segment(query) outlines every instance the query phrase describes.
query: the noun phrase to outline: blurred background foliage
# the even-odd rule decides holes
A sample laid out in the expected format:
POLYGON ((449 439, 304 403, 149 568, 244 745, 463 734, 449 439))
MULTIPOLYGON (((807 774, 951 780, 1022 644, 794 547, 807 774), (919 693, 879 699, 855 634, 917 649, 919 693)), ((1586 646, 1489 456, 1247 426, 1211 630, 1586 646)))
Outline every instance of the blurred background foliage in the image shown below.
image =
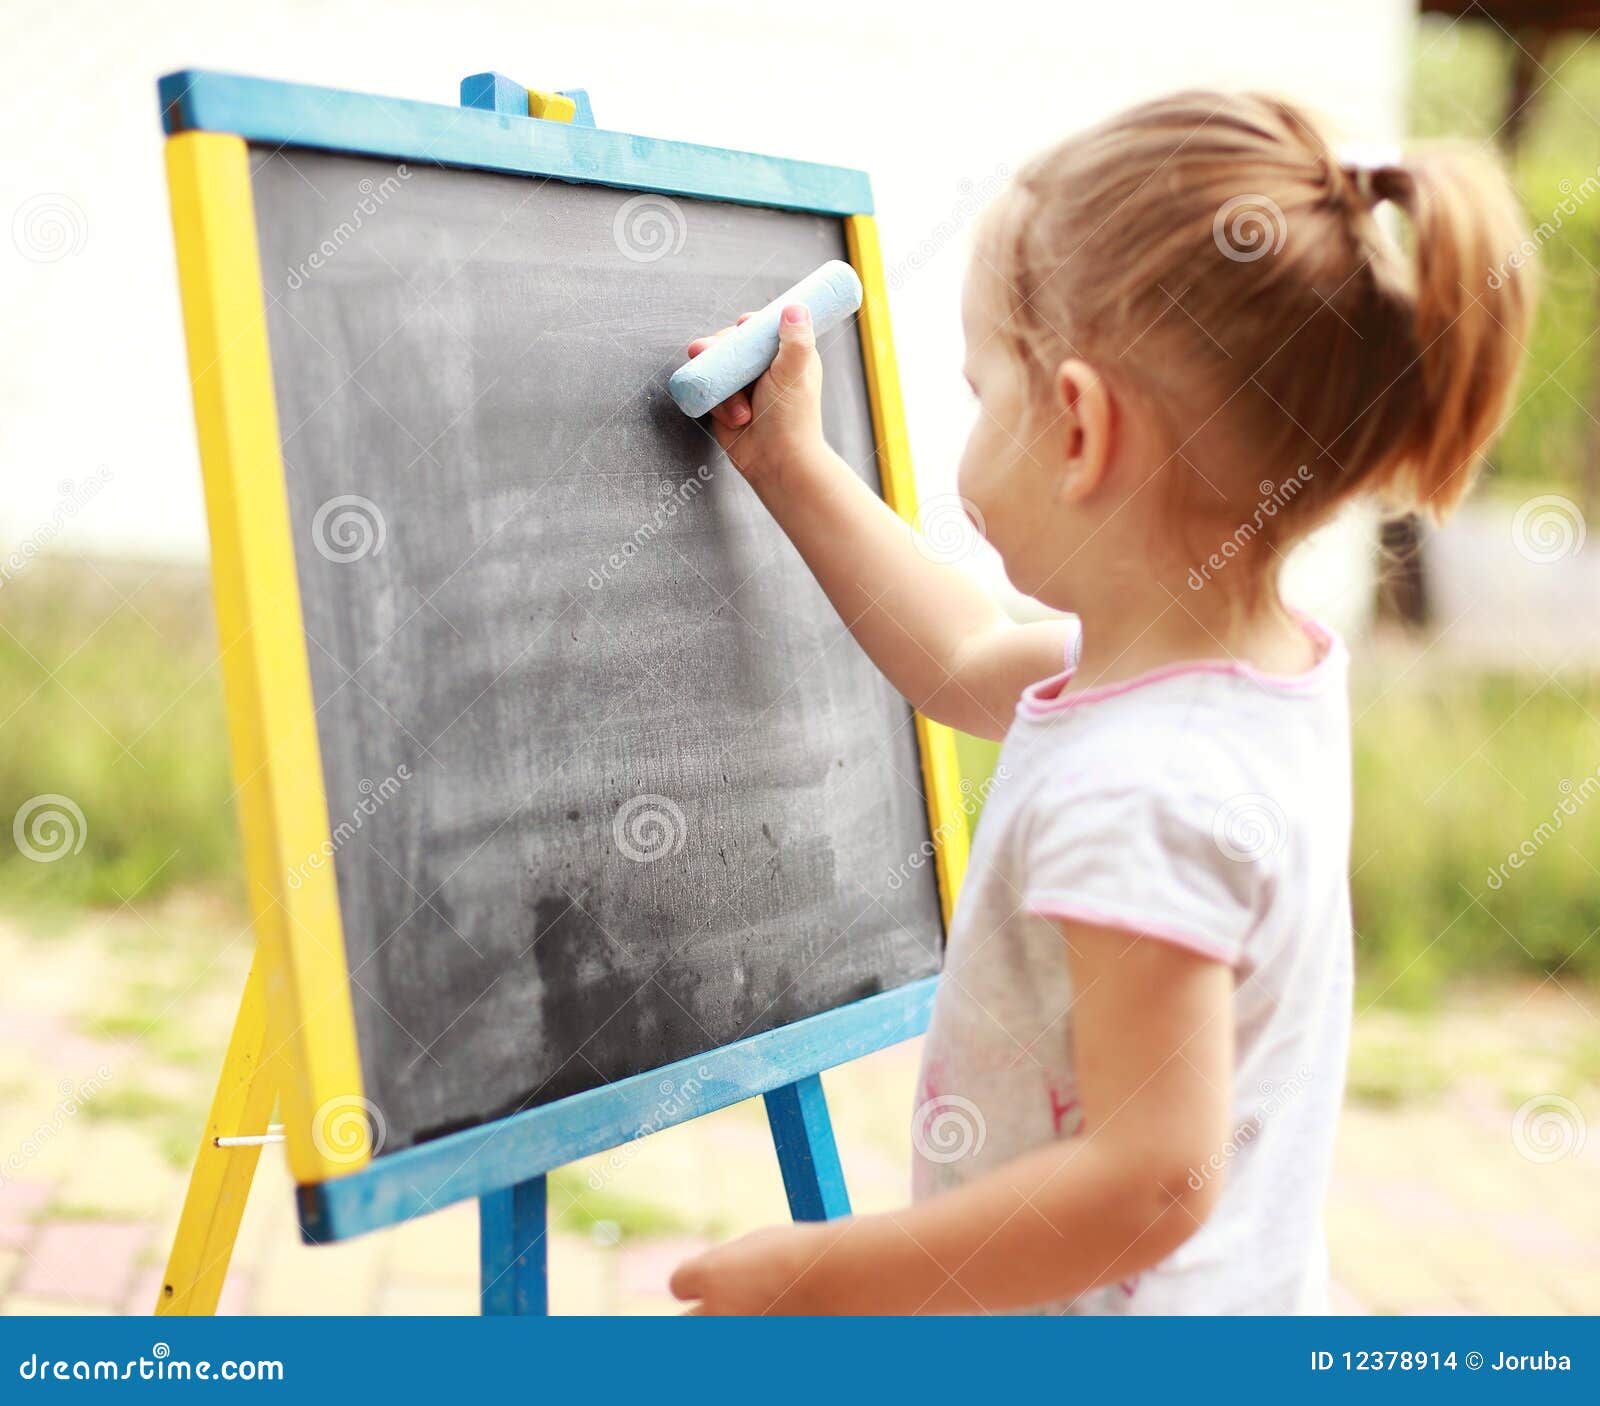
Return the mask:
MULTIPOLYGON (((1547 823, 1564 797, 1600 764, 1600 687, 1592 675, 1486 673, 1429 659, 1423 643, 1381 639, 1361 649, 1355 696, 1356 812, 1352 865, 1363 999, 1397 1007, 1427 1005, 1459 979, 1558 972, 1563 979, 1600 977, 1600 799, 1582 804, 1509 880, 1491 888, 1487 876, 1547 823)), ((0 816, 41 794, 71 795, 88 821, 80 862, 39 865, 10 845, 0 847, 0 904, 45 930, 84 909, 151 901, 179 889, 204 889, 243 910, 239 852, 207 582, 203 571, 134 563, 42 559, 0 583, 0 710, 8 743, 0 752, 0 816)), ((1494 462, 1499 478, 1592 496, 1598 430, 1590 412, 1600 401, 1600 190, 1544 241, 1540 255, 1546 291, 1521 404, 1494 462)), ((1513 167, 1535 226, 1600 167, 1600 43, 1564 42, 1543 58, 1549 72, 1520 136, 1513 167)), ((1416 135, 1492 136, 1505 120, 1511 43, 1489 25, 1423 23, 1416 46, 1412 122, 1416 135)), ((964 738, 965 772, 976 780, 992 769, 994 747, 964 738)))
POLYGON ((1493 477, 1578 493, 1588 514, 1600 506, 1600 432, 1593 417, 1600 413, 1600 142, 1600 43, 1590 38, 1555 38, 1539 56, 1534 95, 1518 121, 1508 122, 1517 48, 1498 27, 1426 16, 1420 22, 1414 52, 1409 124, 1413 137, 1497 140, 1503 151, 1514 136, 1507 158, 1534 231, 1545 225, 1536 262, 1544 295, 1516 410, 1492 459, 1493 477))
MULTIPOLYGON (((1352 869, 1364 999, 1426 1005, 1454 977, 1559 971, 1565 979, 1600 976, 1600 855, 1600 796, 1580 802, 1582 780, 1600 764, 1600 688, 1592 678, 1478 673, 1429 662, 1380 641, 1364 651, 1355 696, 1356 814, 1352 869), (1569 794, 1573 810, 1497 888, 1488 875, 1551 820, 1569 794)), ((30 797, 50 792, 71 795, 87 819, 84 848, 72 863, 35 863, 11 845, 0 848, 0 902, 46 928, 83 908, 149 901, 186 887, 202 886, 242 906, 239 852, 207 582, 197 570, 42 562, 0 591, 0 711, 11 743, 0 751, 0 814, 11 815, 30 797)), ((962 738, 964 771, 977 779, 992 770, 994 745, 962 738)))
POLYGON ((182 885, 222 883, 244 900, 208 579, 204 571, 80 559, 40 560, 0 589, 0 714, 7 743, 0 751, 0 805, 8 818, 35 795, 66 795, 84 812, 83 847, 71 862, 36 863, 13 845, 0 846, 0 893, 7 905, 46 919, 66 916, 75 908, 153 899, 182 885))

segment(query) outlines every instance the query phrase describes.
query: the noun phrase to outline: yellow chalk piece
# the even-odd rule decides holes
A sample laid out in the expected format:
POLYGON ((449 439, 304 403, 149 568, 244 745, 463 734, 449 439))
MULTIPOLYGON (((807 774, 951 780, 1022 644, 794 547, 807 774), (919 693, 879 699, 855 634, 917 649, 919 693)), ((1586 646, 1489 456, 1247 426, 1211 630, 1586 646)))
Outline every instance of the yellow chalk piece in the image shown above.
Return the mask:
POLYGON ((534 90, 530 89, 528 93, 529 111, 531 117, 564 122, 572 122, 576 112, 576 105, 573 99, 558 92, 534 90))
MULTIPOLYGON (((859 326, 870 398, 883 496, 891 508, 912 526, 917 522, 916 490, 891 329, 887 293, 875 220, 869 215, 851 215, 845 221, 849 258, 864 286, 859 326)), ((917 714, 916 723, 932 837, 936 852, 941 901, 947 927, 950 922, 968 860, 972 803, 969 785, 963 784, 953 730, 917 714)))
POLYGON ((332 851, 271 370, 255 217, 246 143, 235 135, 189 132, 168 139, 166 158, 190 369, 212 547, 212 573, 233 764, 244 843, 249 901, 261 965, 269 1032, 267 1056, 280 1071, 279 1088, 291 1170, 302 1184, 355 1172, 371 1158, 365 1131, 352 1141, 350 1108, 365 1106, 334 869, 325 859, 332 851), (331 1145, 324 1128, 338 1119, 338 1145, 331 1145))

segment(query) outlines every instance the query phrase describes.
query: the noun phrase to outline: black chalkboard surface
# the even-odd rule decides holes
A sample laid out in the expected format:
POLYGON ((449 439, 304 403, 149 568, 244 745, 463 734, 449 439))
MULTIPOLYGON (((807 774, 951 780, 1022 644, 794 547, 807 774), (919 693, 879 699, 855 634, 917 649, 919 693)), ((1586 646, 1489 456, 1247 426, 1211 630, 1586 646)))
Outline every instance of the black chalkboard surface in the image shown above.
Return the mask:
MULTIPOLYGON (((766 301, 827 259, 847 257, 838 218, 460 170, 409 168, 344 155, 252 150, 273 370, 364 1088, 376 1111, 380 1154, 686 1057, 936 972, 943 933, 933 866, 905 867, 930 839, 912 714, 853 642, 794 551, 705 431, 676 411, 664 388, 688 338, 766 301)), ((879 483, 860 347, 849 325, 823 347, 829 440, 875 490, 879 483)))

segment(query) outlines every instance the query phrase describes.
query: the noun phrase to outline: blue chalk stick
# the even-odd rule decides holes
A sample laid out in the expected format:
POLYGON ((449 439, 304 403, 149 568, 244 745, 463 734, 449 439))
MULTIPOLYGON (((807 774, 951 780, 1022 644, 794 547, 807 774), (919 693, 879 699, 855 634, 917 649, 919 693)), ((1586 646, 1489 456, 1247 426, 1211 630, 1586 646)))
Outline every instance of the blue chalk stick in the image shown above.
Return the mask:
POLYGON ((770 366, 779 349, 779 320, 784 307, 803 303, 809 310, 818 337, 840 324, 861 307, 863 285, 852 266, 832 259, 754 314, 748 321, 675 371, 668 382, 669 392, 684 414, 696 419, 754 381, 770 366))

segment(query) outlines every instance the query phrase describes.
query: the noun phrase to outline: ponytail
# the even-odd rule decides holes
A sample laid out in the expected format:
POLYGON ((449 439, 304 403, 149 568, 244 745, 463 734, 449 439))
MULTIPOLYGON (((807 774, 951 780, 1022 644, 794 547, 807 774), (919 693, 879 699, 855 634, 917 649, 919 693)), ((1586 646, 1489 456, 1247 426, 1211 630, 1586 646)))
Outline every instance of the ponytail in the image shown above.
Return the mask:
POLYGON ((984 260, 1009 306, 1004 325, 1030 370, 1040 406, 1051 407, 1049 374, 1067 355, 1091 360, 1120 388, 1155 409, 1172 451, 1161 466, 1186 545, 1250 526, 1244 565, 1227 579, 1245 588, 1271 578, 1287 549, 1355 499, 1375 497, 1391 508, 1443 516, 1466 495, 1478 460, 1507 414, 1531 321, 1534 293, 1521 206, 1501 168, 1487 155, 1446 146, 1366 161, 1342 157, 1310 113, 1269 95, 1189 92, 1141 104, 1029 161, 984 229, 984 260))
POLYGON ((1417 377, 1404 379, 1419 392, 1407 435, 1376 487, 1395 506, 1441 517, 1455 507, 1470 488, 1478 460, 1506 417, 1529 333, 1535 296, 1534 279, 1520 256, 1528 236, 1519 201, 1497 162, 1469 148, 1436 146, 1411 155, 1399 164, 1365 173, 1374 200, 1391 199, 1409 218, 1414 246, 1414 313, 1417 377))

